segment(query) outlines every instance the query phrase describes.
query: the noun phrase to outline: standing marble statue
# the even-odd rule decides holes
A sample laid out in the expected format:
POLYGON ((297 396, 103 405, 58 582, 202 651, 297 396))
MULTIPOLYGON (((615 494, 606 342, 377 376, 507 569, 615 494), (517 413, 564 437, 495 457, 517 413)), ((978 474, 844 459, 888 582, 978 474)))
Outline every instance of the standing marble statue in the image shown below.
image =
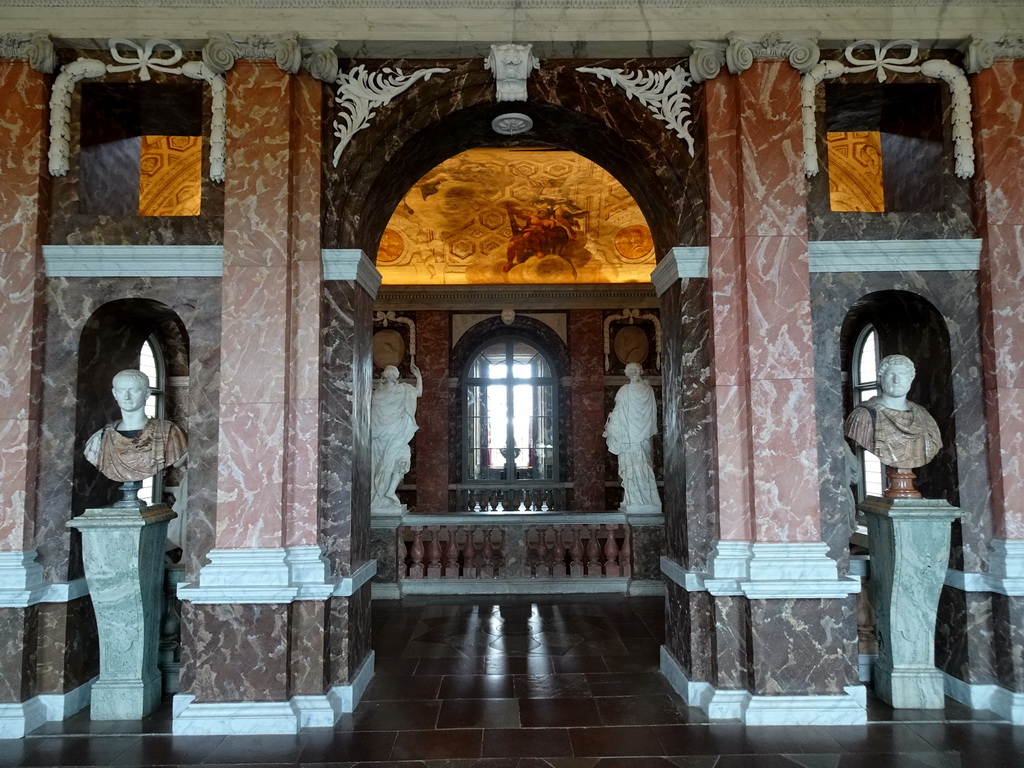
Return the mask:
POLYGON ((871 398, 853 409, 845 424, 846 436, 865 449, 876 455, 886 466, 911 469, 922 466, 930 461, 941 449, 941 435, 937 424, 924 408, 910 401, 906 397, 916 373, 914 362, 902 355, 889 355, 881 361, 878 368, 878 379, 882 394, 871 398))
POLYGON ((416 386, 398 381, 399 371, 393 364, 384 368, 380 382, 372 394, 371 403, 372 486, 371 493, 371 511, 376 512, 400 512, 402 505, 396 494, 397 487, 402 478, 411 468, 411 449, 409 444, 418 428, 415 419, 418 398, 422 395, 422 375, 414 364, 409 367, 416 380, 416 386))
POLYGON ((661 504, 653 469, 652 438, 657 432, 657 410, 654 392, 650 384, 641 378, 642 370, 637 363, 629 363, 624 370, 629 381, 616 392, 614 408, 608 417, 603 435, 607 440, 609 451, 618 457, 618 471, 623 487, 623 501, 620 508, 629 511, 660 511, 661 504))
POLYGON ((84 451, 85 458, 97 467, 102 474, 112 480, 124 483, 148 479, 163 469, 182 460, 186 453, 187 439, 184 431, 169 421, 149 418, 145 413, 144 407, 150 392, 149 380, 146 374, 137 370, 128 369, 119 372, 113 378, 112 393, 121 411, 121 420, 110 423, 92 435, 87 442, 84 451))

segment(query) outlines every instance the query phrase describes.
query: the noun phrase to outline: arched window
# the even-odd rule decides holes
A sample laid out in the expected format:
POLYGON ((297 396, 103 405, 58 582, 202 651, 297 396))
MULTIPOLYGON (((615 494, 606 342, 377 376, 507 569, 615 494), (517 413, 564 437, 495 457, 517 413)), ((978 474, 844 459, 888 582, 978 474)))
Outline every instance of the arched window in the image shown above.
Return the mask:
MULTIPOLYGON (((139 370, 148 376, 150 384, 150 394, 143 409, 149 418, 165 419, 166 370, 163 353, 155 336, 151 336, 143 343, 139 356, 139 370)), ((143 485, 139 492, 139 497, 153 504, 162 502, 163 486, 163 472, 143 481, 143 485)))
POLYGON ((471 358, 464 375, 463 477, 467 483, 485 485, 490 488, 527 489, 558 480, 558 445, 557 382, 552 364, 544 353, 530 343, 518 337, 505 336, 486 342, 471 358))
MULTIPOLYGON (((853 403, 854 407, 878 394, 877 372, 879 361, 879 349, 877 333, 873 325, 868 324, 861 330, 854 347, 852 374, 853 403)), ((858 447, 856 451, 861 463, 863 481, 858 489, 858 497, 861 501, 866 495, 881 496, 883 491, 883 471, 881 462, 875 455, 858 447)))

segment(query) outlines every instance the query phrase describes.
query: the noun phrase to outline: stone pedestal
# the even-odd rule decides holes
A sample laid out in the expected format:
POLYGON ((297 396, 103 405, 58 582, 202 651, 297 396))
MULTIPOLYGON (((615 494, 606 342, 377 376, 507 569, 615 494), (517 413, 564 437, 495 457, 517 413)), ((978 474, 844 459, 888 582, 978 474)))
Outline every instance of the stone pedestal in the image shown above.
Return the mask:
POLYGON ((874 671, 875 695, 895 708, 936 709, 944 707, 943 676, 934 664, 934 644, 937 607, 947 568, 951 534, 950 523, 961 516, 960 510, 943 500, 869 497, 857 507, 867 515, 871 564, 870 592, 877 619, 878 655, 874 671))
POLYGON ((86 577, 95 611, 100 644, 100 675, 91 692, 91 719, 96 720, 140 719, 154 709, 161 699, 162 680, 157 661, 160 634, 163 569, 167 523, 176 515, 166 504, 144 508, 92 508, 66 524, 81 531, 86 577))

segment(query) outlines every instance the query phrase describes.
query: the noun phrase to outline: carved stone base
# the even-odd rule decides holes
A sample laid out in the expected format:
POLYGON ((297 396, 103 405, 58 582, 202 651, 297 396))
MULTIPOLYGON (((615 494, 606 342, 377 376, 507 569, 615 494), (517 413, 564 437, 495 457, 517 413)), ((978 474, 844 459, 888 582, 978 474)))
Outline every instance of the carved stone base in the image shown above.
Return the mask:
POLYGON ((879 659, 875 664, 873 675, 875 695, 896 709, 941 709, 945 707, 944 692, 944 674, 934 667, 916 669, 904 667, 894 669, 879 659))
POLYGON ((883 495, 886 498, 897 498, 918 499, 922 498, 922 494, 914 488, 914 482, 916 475, 911 469, 905 468, 888 467, 887 472, 888 486, 883 495))

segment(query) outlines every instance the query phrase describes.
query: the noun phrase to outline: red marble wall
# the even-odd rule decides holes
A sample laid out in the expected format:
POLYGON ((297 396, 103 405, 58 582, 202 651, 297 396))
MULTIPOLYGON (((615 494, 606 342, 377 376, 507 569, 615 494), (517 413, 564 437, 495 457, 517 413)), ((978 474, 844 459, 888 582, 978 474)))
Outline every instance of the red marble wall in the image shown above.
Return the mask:
POLYGON ((604 401, 603 316, 601 310, 570 310, 568 331, 570 370, 571 435, 573 462, 573 511, 585 512, 606 510, 605 486, 605 467, 608 454, 606 441, 599 426, 604 424, 606 417, 604 401))
POLYGON ((459 461, 459 455, 453 455, 449 443, 449 386, 450 314, 446 311, 433 311, 421 310, 416 312, 417 340, 416 361, 423 378, 423 394, 418 403, 417 412, 418 430, 415 437, 416 459, 416 511, 420 513, 443 514, 457 510, 450 510, 448 487, 450 474, 450 463, 459 461))
POLYGON ((0 60, 0 210, 4 214, 0 222, 0 447, 0 551, 32 550, 37 455, 39 362, 43 309, 43 267, 41 255, 42 210, 46 207, 45 139, 47 127, 48 88, 45 76, 31 69, 26 60, 0 60))
POLYGON ((272 62, 240 60, 227 76, 227 176, 225 184, 225 220, 222 307, 221 377, 216 546, 222 548, 281 546, 283 537, 284 465, 286 434, 286 381, 289 369, 287 316, 289 309, 289 174, 291 166, 291 78, 272 62))
POLYGON ((999 61, 975 76, 972 84, 977 158, 978 233, 983 239, 980 270, 984 380, 989 431, 990 467, 997 538, 1024 540, 1024 509, 1018 500, 1024 496, 1024 306, 1020 300, 1024 292, 1024 191, 1019 170, 1024 166, 1024 113, 1006 106, 1024 104, 1024 60, 999 61))

